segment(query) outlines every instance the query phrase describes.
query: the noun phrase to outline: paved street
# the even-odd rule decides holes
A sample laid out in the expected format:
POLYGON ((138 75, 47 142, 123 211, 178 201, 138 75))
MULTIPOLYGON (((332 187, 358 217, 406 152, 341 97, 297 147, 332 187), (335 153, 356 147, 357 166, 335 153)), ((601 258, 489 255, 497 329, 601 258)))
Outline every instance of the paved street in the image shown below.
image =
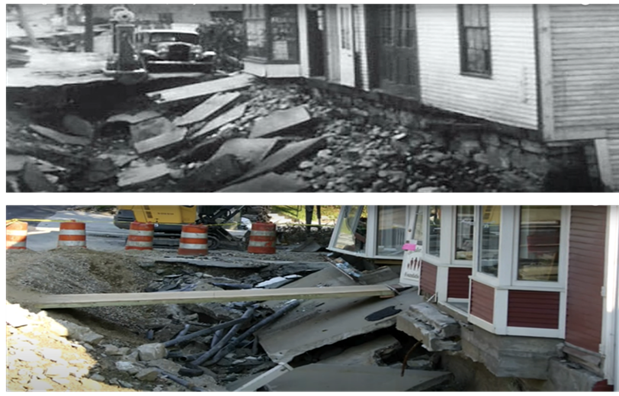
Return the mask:
POLYGON ((27 242, 27 248, 36 251, 46 251, 57 247, 58 234, 60 225, 59 220, 74 220, 86 223, 87 247, 92 250, 109 251, 123 250, 128 231, 119 229, 113 224, 113 216, 70 209, 66 206, 6 206, 6 219, 33 219, 45 221, 28 221, 29 227, 27 242))

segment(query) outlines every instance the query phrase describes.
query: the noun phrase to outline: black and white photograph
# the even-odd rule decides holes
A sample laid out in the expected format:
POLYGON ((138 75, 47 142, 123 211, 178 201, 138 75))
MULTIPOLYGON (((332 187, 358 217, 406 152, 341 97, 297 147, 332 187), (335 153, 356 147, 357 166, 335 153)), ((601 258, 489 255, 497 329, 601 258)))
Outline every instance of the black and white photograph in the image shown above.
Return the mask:
POLYGON ((6 192, 596 192, 618 191, 619 185, 619 5, 463 4, 322 4, 133 4, 124 6, 100 4, 8 4, 7 9, 7 71, 6 192))

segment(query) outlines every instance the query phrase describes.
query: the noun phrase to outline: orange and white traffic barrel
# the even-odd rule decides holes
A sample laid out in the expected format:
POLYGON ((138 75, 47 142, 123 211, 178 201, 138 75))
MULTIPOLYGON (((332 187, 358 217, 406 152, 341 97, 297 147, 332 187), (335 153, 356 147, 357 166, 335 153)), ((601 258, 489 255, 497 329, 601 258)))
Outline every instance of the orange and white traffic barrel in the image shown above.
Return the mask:
POLYGON ((206 255, 208 252, 208 239, 207 235, 208 231, 208 227, 204 225, 183 225, 179 244, 178 255, 193 255, 191 256, 206 255))
POLYGON ((150 223, 142 223, 133 221, 130 225, 129 235, 126 244, 125 250, 153 250, 154 224, 150 223))
POLYGON ((248 247, 247 251, 250 253, 265 254, 275 254, 276 250, 276 225, 273 223, 253 223, 251 228, 248 247))
POLYGON ((70 222, 60 222, 60 228, 58 242, 58 247, 81 247, 86 248, 86 240, 85 223, 81 222, 77 222, 74 220, 70 222))
POLYGON ((6 225, 6 250, 25 250, 26 248, 28 224, 27 222, 13 222, 13 223, 6 225))

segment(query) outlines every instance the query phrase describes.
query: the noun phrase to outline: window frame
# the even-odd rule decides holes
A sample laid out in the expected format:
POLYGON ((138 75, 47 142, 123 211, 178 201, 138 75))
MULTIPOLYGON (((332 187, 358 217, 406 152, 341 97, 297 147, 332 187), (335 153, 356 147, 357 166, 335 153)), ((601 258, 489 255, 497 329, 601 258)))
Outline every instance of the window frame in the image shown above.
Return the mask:
POLYGON ((491 29, 490 14, 490 4, 460 4, 457 8, 460 61, 460 75, 482 78, 491 79, 493 74, 492 61, 491 29), (468 49, 466 37, 466 33, 467 29, 482 29, 486 31, 488 45, 488 49, 482 51, 487 51, 487 70, 483 72, 480 71, 468 70, 468 49), (469 27, 465 26, 464 15, 464 6, 486 6, 487 27, 469 27))
POLYGON ((510 276, 510 285, 512 289, 521 290, 552 291, 561 290, 565 290, 567 277, 567 268, 569 249, 568 242, 569 244, 570 216, 570 206, 555 205, 560 207, 561 211, 561 218, 559 247, 558 276, 556 282, 546 281, 534 281, 518 280, 518 267, 520 228, 521 210, 523 206, 517 206, 515 209, 513 225, 512 231, 513 235, 512 248, 512 266, 510 276))
POLYGON ((475 245, 476 241, 477 232, 478 226, 478 220, 477 216, 478 210, 478 206, 472 205, 460 205, 456 206, 453 206, 452 213, 452 231, 450 251, 450 266, 457 267, 467 267, 472 266, 475 261, 474 259, 476 254, 477 246, 475 245), (473 206, 473 239, 472 256, 471 260, 456 259, 456 251, 455 251, 457 243, 456 233, 457 231, 457 222, 458 206, 473 206))
MULTIPOLYGON (((247 21, 264 21, 265 33, 265 44, 264 51, 267 56, 250 55, 246 55, 244 59, 254 63, 273 64, 280 64, 287 65, 300 63, 301 55, 300 35, 299 28, 300 18, 297 4, 291 4, 284 3, 280 4, 247 4, 243 5, 243 27, 247 33, 247 21), (293 57, 289 59, 274 59, 273 54, 274 43, 272 29, 272 20, 273 14, 272 7, 281 7, 286 6, 294 7, 294 13, 296 20, 294 34, 296 45, 296 49, 293 57), (251 7, 261 7, 263 11, 262 15, 250 15, 249 10, 254 9, 251 7)), ((246 50, 249 51, 249 47, 246 40, 246 50)), ((285 42, 290 43, 290 41, 285 42)))

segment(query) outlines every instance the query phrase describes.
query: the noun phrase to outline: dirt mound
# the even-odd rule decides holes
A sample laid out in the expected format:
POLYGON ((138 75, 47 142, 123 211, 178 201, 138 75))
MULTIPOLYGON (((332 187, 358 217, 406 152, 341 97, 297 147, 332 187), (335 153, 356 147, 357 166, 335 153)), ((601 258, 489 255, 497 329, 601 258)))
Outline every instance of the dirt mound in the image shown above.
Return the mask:
MULTIPOLYGON (((56 294, 76 294, 130 292, 140 292, 158 276, 141 268, 140 264, 149 254, 101 252, 84 249, 60 248, 44 252, 24 251, 7 251, 7 301, 28 301, 27 293, 56 294)), ((106 322, 125 327, 138 334, 146 332, 145 325, 150 324, 166 316, 166 308, 159 306, 150 307, 106 307, 75 310, 89 316, 94 316, 106 322)))

